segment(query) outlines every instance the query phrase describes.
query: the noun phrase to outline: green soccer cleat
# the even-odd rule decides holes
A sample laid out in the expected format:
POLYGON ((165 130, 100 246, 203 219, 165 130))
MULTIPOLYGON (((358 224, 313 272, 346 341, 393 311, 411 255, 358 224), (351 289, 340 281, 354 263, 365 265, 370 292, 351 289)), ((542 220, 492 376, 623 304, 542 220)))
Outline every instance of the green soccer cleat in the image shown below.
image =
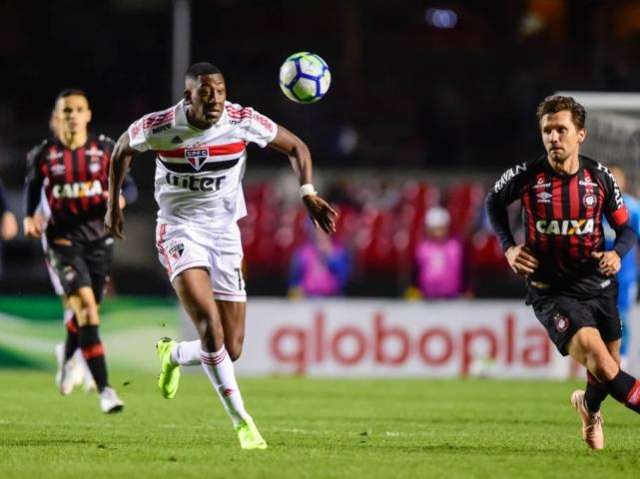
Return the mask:
POLYGON ((180 378, 180 369, 179 365, 173 365, 171 358, 171 352, 178 343, 167 336, 159 340, 156 345, 157 353, 161 361, 161 371, 158 380, 158 386, 163 397, 167 399, 171 399, 175 397, 178 389, 180 378))
POLYGON ((235 427, 242 450, 243 449, 247 450, 262 449, 262 450, 267 448, 267 444, 258 430, 252 418, 248 416, 248 418, 235 427))

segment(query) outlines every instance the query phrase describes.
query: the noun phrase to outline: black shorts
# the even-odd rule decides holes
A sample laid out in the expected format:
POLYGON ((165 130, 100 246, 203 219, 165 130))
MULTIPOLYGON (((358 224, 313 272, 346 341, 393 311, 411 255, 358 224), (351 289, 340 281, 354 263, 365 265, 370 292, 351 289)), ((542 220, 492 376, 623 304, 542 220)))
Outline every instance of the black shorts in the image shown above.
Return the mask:
POLYGON ((49 263, 57 275, 59 279, 65 294, 70 294, 82 287, 92 287, 97 303, 101 302, 108 277, 108 273, 112 262, 114 240, 110 237, 91 242, 73 242, 69 247, 48 242, 47 255, 49 263))
POLYGON ((527 304, 532 305, 536 317, 548 332, 549 337, 563 356, 568 355, 567 347, 570 340, 581 327, 594 327, 598 329, 604 342, 609 342, 621 339, 621 321, 619 316, 617 304, 618 286, 615 282, 612 286, 602 291, 601 295, 586 299, 580 299, 559 294, 542 294, 530 285, 527 297, 527 304))

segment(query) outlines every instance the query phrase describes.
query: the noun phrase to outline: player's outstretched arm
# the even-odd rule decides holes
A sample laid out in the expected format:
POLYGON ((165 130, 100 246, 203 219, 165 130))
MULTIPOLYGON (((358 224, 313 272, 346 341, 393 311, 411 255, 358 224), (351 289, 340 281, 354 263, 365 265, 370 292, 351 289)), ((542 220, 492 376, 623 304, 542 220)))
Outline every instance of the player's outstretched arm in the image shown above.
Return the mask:
POLYGON ((335 221, 337 217, 337 213, 325 200, 318 196, 312 186, 312 163, 310 151, 305 143, 290 131, 278 124, 277 133, 275 137, 269 144, 270 147, 288 156, 293 168, 298 174, 301 187, 301 195, 304 203, 315 226, 320 228, 327 233, 335 232, 335 221))
POLYGON ((123 230, 124 219, 120 199, 120 195, 126 173, 133 158, 139 152, 129 146, 129 135, 126 130, 117 141, 112 153, 109 171, 109 195, 107 203, 107 211, 105 217, 105 230, 117 238, 124 239, 123 230))

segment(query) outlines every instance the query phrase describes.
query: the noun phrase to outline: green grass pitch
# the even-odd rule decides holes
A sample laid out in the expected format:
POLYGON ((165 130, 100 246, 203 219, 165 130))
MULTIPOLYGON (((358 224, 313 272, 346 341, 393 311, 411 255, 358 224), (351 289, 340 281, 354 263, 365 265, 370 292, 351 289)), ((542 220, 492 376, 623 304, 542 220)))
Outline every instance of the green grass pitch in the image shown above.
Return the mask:
POLYGON ((13 478, 233 478, 411 478, 596 478, 639 477, 640 418, 608 398, 604 406, 606 450, 598 452, 589 451, 579 437, 579 421, 567 398, 577 383, 530 381, 454 380, 333 380, 292 378, 240 379, 245 402, 270 446, 266 451, 241 451, 228 420, 203 373, 185 374, 177 398, 164 401, 157 392, 153 376, 113 371, 112 382, 128 405, 122 415, 106 416, 98 411, 97 397, 77 391, 68 397, 58 396, 49 373, 0 370, 0 478, 13 478))

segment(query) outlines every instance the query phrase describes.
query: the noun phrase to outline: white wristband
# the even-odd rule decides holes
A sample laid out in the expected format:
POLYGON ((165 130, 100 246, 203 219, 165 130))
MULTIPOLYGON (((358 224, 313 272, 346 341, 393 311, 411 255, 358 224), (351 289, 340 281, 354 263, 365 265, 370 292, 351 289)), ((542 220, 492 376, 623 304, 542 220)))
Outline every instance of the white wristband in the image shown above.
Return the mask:
POLYGON ((303 197, 310 195, 315 195, 318 193, 317 192, 312 184, 307 183, 300 186, 299 191, 301 198, 305 198, 303 197))

